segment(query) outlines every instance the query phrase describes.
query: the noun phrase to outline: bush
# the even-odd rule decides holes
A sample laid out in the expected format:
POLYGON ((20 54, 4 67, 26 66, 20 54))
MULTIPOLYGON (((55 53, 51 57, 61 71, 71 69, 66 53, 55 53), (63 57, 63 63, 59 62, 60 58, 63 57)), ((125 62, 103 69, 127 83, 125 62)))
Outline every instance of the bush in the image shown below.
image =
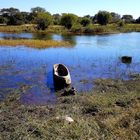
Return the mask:
POLYGON ((91 20, 89 18, 85 17, 82 18, 80 23, 82 23, 80 24, 84 26, 84 27, 90 24, 91 22, 91 20))
POLYGON ((94 29, 92 25, 91 24, 85 28, 84 33, 93 33, 94 31, 94 29))
POLYGON ((65 26, 67 29, 71 29, 72 26, 77 22, 78 18, 76 15, 72 14, 63 14, 61 20, 61 25, 65 26))
POLYGON ((118 21, 118 26, 120 27, 124 27, 125 24, 124 21, 120 21, 119 23, 118 21))
POLYGON ((102 33, 106 32, 106 28, 108 27, 101 26, 103 27, 99 26, 95 28, 94 31, 96 33, 102 33))
POLYGON ((102 25, 106 25, 110 22, 112 17, 110 13, 106 11, 99 11, 97 15, 97 19, 98 23, 102 25))
POLYGON ((78 24, 74 24, 71 29, 71 31, 75 33, 79 33, 82 32, 82 28, 81 24, 77 23, 78 24))
POLYGON ((48 27, 52 22, 52 17, 50 13, 46 12, 44 13, 37 13, 36 21, 37 25, 37 29, 40 30, 45 30, 47 27, 48 29, 48 27))

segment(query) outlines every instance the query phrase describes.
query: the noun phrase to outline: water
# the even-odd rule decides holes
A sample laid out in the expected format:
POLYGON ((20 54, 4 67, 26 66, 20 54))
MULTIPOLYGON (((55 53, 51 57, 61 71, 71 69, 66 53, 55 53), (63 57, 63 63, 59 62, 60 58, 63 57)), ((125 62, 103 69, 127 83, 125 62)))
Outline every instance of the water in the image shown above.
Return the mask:
POLYGON ((63 40, 67 40, 75 44, 72 48, 64 47, 54 48, 40 49, 42 50, 37 49, 29 48, 25 46, 11 47, 0 47, 0 98, 7 93, 9 89, 16 89, 20 87, 24 88, 30 86, 23 91, 22 90, 21 99, 22 103, 42 104, 56 101, 56 96, 54 92, 52 73, 53 64, 58 63, 62 63, 66 65, 69 69, 71 74, 72 82, 73 86, 79 91, 91 91, 94 87, 94 80, 98 78, 107 78, 124 79, 128 79, 130 73, 140 73, 140 33, 130 33, 107 35, 98 35, 94 36, 90 35, 69 35, 65 36, 54 34, 45 35, 41 34, 33 34, 29 33, 15 34, 0 33, 0 39, 18 39, 22 38, 31 39, 42 39, 63 40), (132 64, 125 64, 121 62, 121 56, 132 56, 132 64))

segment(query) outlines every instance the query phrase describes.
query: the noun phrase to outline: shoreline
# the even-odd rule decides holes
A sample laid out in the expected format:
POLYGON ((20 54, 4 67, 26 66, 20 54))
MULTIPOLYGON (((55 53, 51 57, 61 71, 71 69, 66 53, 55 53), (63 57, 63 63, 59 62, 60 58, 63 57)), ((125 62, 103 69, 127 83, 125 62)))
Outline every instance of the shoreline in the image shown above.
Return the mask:
POLYGON ((127 24, 122 27, 120 27, 115 24, 116 25, 113 24, 104 26, 98 25, 94 25, 91 27, 84 27, 78 30, 69 30, 62 26, 58 25, 49 26, 48 29, 44 30, 38 30, 36 29, 36 25, 28 25, 14 26, 0 25, 0 32, 11 33, 42 33, 47 34, 51 33, 71 35, 96 35, 113 34, 121 33, 134 32, 140 32, 140 24, 127 24))
POLYGON ((140 79, 137 78, 125 83, 122 81, 102 80, 97 82, 97 90, 89 93, 85 93, 73 96, 69 96, 59 97, 57 103, 52 105, 44 105, 40 106, 34 105, 24 105, 20 103, 20 99, 19 94, 22 92, 19 90, 13 92, 4 100, 0 102, 1 114, 0 120, 1 126, 0 124, 1 139, 15 139, 20 137, 22 139, 59 139, 88 139, 92 138, 95 139, 99 139, 104 137, 104 139, 111 139, 115 138, 120 139, 128 139, 128 140, 133 138, 138 139, 140 135, 139 131, 140 123, 139 125, 140 117, 139 119, 140 111, 139 113, 140 105, 140 79), (102 86, 107 90, 102 93, 102 86), (125 87, 129 88, 126 92, 125 87), (121 87, 125 84, 126 86, 121 87), (117 88, 120 87, 120 90, 117 88))

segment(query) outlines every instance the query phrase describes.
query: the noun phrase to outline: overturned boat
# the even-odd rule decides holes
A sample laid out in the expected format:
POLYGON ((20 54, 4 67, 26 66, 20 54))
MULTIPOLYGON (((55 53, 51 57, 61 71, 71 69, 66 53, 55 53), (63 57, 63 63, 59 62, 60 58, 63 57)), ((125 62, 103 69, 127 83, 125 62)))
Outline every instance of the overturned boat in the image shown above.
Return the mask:
POLYGON ((54 86, 55 90, 60 90, 65 88, 71 85, 71 78, 70 73, 68 69, 65 65, 61 64, 54 64, 53 68, 53 72, 54 86))

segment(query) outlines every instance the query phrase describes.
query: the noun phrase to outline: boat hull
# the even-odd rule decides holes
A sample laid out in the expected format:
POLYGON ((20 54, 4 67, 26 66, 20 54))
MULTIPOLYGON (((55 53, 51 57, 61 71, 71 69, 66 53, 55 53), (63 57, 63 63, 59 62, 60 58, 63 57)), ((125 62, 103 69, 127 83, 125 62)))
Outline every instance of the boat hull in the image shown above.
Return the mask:
POLYGON ((61 64, 55 64, 53 68, 53 72, 54 86, 55 90, 60 90, 65 88, 71 85, 71 80, 70 73, 68 69, 65 65, 61 64))

